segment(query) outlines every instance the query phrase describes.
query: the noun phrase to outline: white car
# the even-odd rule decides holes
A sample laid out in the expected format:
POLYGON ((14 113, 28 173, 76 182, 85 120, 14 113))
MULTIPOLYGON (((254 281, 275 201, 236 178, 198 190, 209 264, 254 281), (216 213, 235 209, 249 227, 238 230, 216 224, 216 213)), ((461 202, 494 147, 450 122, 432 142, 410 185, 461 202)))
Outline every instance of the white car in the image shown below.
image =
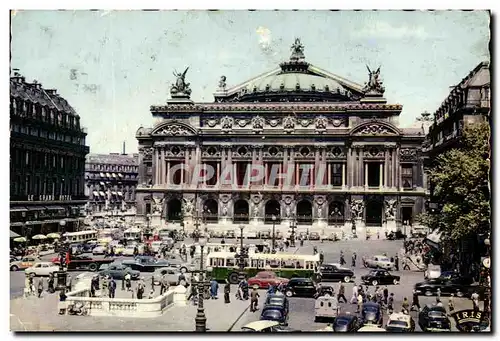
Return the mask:
POLYGON ((92 254, 95 255, 104 255, 106 251, 106 247, 102 246, 98 246, 96 247, 92 250, 92 254))
POLYGON ((134 245, 128 245, 123 249, 122 254, 124 256, 132 256, 134 255, 134 251, 135 247, 134 245))
POLYGON ((35 262, 32 267, 26 268, 25 273, 29 274, 33 274, 36 276, 48 276, 52 273, 59 271, 59 266, 56 265, 50 262, 35 262))
MULTIPOLYGON (((160 285, 160 281, 163 275, 165 275, 167 280, 169 283, 169 285, 177 285, 179 282, 179 276, 181 275, 181 271, 177 268, 169 267, 161 267, 163 268, 156 269, 153 274, 154 279, 155 281, 155 285, 160 285)), ((188 273, 184 273, 185 280, 189 283, 190 281, 191 275, 188 273)))
POLYGON ((377 255, 365 260, 365 266, 369 268, 379 268, 389 270, 391 270, 395 268, 395 263, 390 261, 390 259, 386 256, 381 255, 377 255))

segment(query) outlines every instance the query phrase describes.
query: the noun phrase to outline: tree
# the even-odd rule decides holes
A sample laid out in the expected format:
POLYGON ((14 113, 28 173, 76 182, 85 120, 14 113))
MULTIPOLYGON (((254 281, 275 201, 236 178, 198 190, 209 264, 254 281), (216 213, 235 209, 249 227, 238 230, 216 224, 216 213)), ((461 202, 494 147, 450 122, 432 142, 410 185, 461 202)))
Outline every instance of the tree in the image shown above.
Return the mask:
POLYGON ((430 214, 426 213, 420 216, 420 221, 433 229, 438 228, 449 241, 457 241, 464 237, 489 232, 491 216, 489 183, 490 171, 490 125, 486 122, 465 126, 459 148, 452 149, 437 157, 429 173, 429 181, 435 185, 433 194, 438 205, 437 212, 430 214))

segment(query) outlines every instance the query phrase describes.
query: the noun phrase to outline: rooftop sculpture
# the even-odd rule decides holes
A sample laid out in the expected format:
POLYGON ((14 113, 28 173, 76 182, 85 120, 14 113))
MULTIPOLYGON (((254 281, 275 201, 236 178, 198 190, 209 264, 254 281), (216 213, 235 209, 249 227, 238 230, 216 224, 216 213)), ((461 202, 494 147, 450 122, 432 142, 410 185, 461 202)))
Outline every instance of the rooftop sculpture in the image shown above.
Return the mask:
POLYGON ((170 92, 173 98, 174 97, 189 97, 191 93, 190 84, 185 81, 185 77, 189 67, 187 67, 183 73, 179 73, 176 71, 173 73, 176 78, 176 83, 171 86, 170 92))
POLYGON ((383 83, 380 78, 380 66, 376 71, 372 71, 367 64, 366 68, 367 67, 369 74, 369 80, 367 84, 366 82, 364 89, 365 95, 380 96, 384 94, 385 90, 385 89, 382 84, 384 84, 383 83))

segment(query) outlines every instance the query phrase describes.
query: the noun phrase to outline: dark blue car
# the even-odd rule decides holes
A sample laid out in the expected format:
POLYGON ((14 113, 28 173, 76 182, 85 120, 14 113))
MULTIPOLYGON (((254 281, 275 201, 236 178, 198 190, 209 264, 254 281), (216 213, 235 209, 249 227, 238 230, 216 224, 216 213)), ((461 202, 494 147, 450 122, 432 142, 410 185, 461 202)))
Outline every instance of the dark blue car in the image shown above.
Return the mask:
POLYGON ((378 303, 372 302, 367 302, 363 304, 362 309, 361 316, 362 324, 372 324, 381 326, 383 322, 381 307, 378 303))
POLYGON ((261 313, 260 320, 266 320, 279 322, 279 323, 284 325, 288 325, 288 315, 286 310, 281 307, 275 306, 264 306, 261 313))

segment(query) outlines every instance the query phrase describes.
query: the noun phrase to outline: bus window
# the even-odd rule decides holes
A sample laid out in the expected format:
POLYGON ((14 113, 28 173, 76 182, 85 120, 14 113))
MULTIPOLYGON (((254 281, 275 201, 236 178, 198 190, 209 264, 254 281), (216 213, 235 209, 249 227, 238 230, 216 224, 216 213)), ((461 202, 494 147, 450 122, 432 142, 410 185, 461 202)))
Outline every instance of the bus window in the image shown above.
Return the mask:
POLYGON ((300 261, 297 261, 296 264, 296 268, 299 269, 303 269, 303 267, 300 261))
POLYGON ((237 265, 235 263, 235 259, 229 258, 226 261, 226 266, 233 266, 237 265))

